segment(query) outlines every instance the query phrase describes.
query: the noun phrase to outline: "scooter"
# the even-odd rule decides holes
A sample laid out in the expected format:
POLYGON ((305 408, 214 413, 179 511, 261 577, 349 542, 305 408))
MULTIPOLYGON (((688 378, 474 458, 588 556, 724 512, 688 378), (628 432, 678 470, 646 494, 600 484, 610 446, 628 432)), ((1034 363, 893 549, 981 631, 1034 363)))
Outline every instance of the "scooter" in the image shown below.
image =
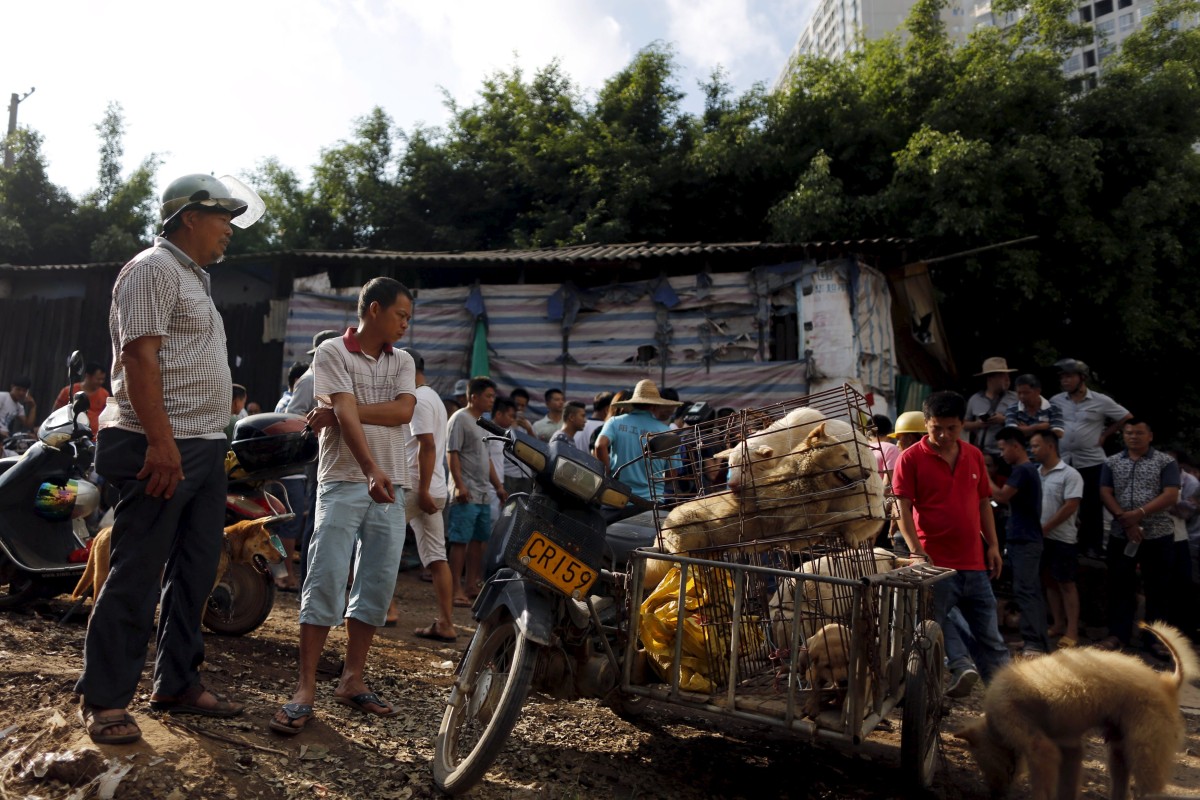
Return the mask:
MULTIPOLYGON (((89 399, 85 393, 77 391, 70 404, 55 411, 40 425, 36 441, 23 455, 0 459, 0 609, 16 608, 37 599, 71 591, 86 567, 86 557, 79 559, 89 532, 84 521, 100 504, 100 490, 87 479, 95 453, 87 414, 89 399)), ((69 358, 69 382, 82 375, 83 359, 77 350, 69 358)))
MULTIPOLYGON (((231 458, 227 462, 230 480, 226 503, 226 525, 249 519, 264 519, 268 527, 294 519, 296 512, 289 507, 286 491, 279 478, 303 473, 306 466, 317 456, 317 440, 301 415, 268 413, 248 416, 237 423, 231 448, 231 458)), ((286 566, 282 560, 269 564, 257 555, 253 564, 231 563, 211 593, 202 620, 204 627, 214 633, 233 636, 243 635, 258 628, 271 613, 277 592, 275 580, 286 574, 286 566)), ((270 533, 271 540, 282 559, 289 557, 277 535, 270 533)))
MULTIPOLYGON (((625 646, 615 622, 617 603, 624 601, 626 577, 624 567, 633 549, 653 544, 655 525, 633 522, 636 516, 653 510, 654 504, 635 495, 627 485, 606 474, 600 461, 565 443, 546 444, 520 431, 513 438, 489 420, 479 419, 478 425, 505 442, 505 456, 516 460, 535 474, 534 492, 511 496, 495 525, 484 557, 484 585, 471 611, 479 626, 460 662, 435 743, 434 778, 439 789, 454 796, 467 791, 479 781, 498 755, 514 726, 531 688, 561 699, 611 696, 616 688, 625 646)), ((651 438, 651 452, 664 458, 678 450, 679 435, 671 431, 651 438)))

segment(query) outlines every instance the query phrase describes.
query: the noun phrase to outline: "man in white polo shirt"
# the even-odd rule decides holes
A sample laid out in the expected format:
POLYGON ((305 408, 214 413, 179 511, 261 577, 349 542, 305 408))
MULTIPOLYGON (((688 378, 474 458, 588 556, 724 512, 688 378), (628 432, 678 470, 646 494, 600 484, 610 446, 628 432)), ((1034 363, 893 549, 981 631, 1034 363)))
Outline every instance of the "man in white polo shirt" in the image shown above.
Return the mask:
POLYGON ((1043 530, 1043 545, 1042 570, 1053 623, 1047 633, 1050 638, 1060 637, 1056 646, 1064 648, 1078 644, 1079 598, 1076 585, 1077 563, 1077 513, 1084 490, 1083 480, 1078 471, 1061 460, 1058 453, 1059 438, 1052 429, 1035 431, 1029 441, 1034 461, 1040 464, 1042 499, 1041 521, 1043 530))

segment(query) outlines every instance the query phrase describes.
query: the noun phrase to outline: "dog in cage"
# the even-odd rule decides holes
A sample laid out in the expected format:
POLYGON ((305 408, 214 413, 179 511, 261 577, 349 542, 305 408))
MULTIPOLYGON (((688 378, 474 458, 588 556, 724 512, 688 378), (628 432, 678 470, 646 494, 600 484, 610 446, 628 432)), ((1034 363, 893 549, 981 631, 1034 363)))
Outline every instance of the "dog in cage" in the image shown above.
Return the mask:
MULTIPOLYGON (((793 618, 798 613, 800 617, 799 637, 809 638, 830 619, 849 618, 851 611, 852 589, 847 586, 817 579, 803 580, 797 595, 794 579, 782 579, 769 599, 769 612, 773 636, 778 647, 786 646, 793 626, 793 618)), ((859 547, 840 550, 807 561, 794 571, 804 575, 833 576, 848 578, 861 578, 869 575, 890 572, 900 565, 894 553, 882 548, 867 549, 859 547)))
MULTIPOLYGON (((664 553, 682 553, 765 539, 774 539, 808 530, 828 511, 839 491, 861 474, 859 460, 849 444, 826 434, 826 423, 819 423, 786 457, 775 459, 759 473, 752 498, 728 492, 702 496, 673 508, 662 525, 660 545, 664 553)), ((670 567, 670 561, 652 560, 647 563, 645 587, 655 587, 670 567)))
POLYGON ((804 443, 819 426, 831 442, 854 447, 856 470, 839 486, 830 486, 822 515, 809 520, 810 527, 825 526, 843 537, 847 545, 853 546, 872 539, 878 533, 880 520, 884 518, 884 483, 877 470, 877 461, 870 445, 856 433, 852 424, 840 419, 830 419, 824 411, 810 407, 801 407, 792 410, 764 429, 749 436, 739 445, 717 453, 717 457, 729 459, 728 486, 742 503, 752 507, 763 481, 770 481, 775 462, 802 448, 804 443))
POLYGON ((851 632, 849 627, 840 623, 829 623, 807 639, 805 677, 810 686, 810 690, 804 712, 807 716, 815 718, 828 703, 823 701, 823 690, 831 687, 835 689, 832 707, 840 707, 845 700, 850 668, 851 632))

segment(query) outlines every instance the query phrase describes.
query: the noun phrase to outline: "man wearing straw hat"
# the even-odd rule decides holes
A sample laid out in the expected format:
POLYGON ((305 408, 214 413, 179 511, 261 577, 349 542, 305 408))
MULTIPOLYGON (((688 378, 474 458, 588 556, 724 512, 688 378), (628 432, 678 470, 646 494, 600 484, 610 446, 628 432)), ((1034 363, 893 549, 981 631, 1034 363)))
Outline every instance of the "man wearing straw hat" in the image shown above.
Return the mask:
POLYGON ((970 442, 986 453, 999 457, 999 447, 994 436, 1005 424, 1005 415, 1008 408, 1018 403, 1018 396, 1010 389, 1011 374, 1018 370, 1008 368, 1005 358, 999 357, 989 357, 983 363, 982 369, 975 377, 985 377, 986 384, 985 389, 971 396, 967 403, 967 415, 962 429, 969 434, 970 442))
MULTIPOLYGON (((642 455, 642 438, 644 434, 669 431, 671 426, 658 420, 654 414, 655 410, 667 406, 674 408, 680 406, 681 402, 663 398, 654 382, 647 379, 639 382, 630 398, 612 403, 612 407, 618 409, 629 409, 627 413, 608 419, 602 427, 596 441, 596 455, 605 465, 610 475, 620 466, 642 455)), ((626 470, 618 477, 639 496, 648 500, 654 500, 653 492, 644 469, 634 467, 626 470)), ((661 471, 655 468, 656 475, 661 471)))

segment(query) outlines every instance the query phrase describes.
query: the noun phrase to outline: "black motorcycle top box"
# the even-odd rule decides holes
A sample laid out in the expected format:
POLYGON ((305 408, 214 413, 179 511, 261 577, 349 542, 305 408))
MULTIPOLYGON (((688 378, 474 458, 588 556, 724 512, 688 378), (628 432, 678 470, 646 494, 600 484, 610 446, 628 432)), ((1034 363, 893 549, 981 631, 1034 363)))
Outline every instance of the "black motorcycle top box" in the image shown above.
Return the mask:
POLYGON ((284 413, 262 413, 244 417, 235 426, 231 448, 241 467, 252 476, 267 472, 277 473, 290 468, 299 468, 315 459, 319 449, 317 436, 308 427, 304 416, 284 413))

